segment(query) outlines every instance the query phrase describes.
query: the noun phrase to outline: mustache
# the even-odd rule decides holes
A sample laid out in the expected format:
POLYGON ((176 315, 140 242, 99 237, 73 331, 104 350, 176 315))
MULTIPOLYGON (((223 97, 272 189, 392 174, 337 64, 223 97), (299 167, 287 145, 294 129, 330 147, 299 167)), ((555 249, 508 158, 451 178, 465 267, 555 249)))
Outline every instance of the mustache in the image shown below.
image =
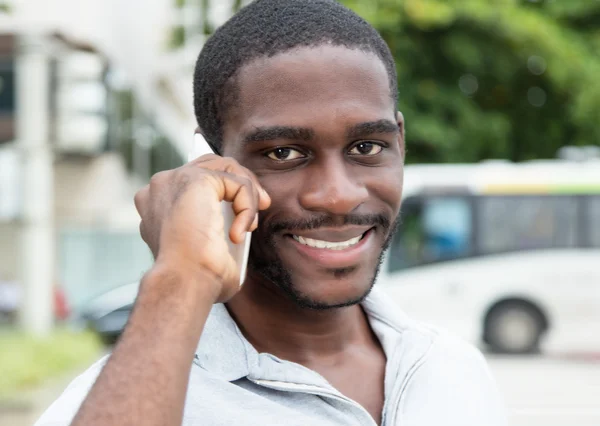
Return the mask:
POLYGON ((380 226, 387 230, 391 225, 390 219, 381 214, 377 214, 355 215, 355 214, 340 216, 334 216, 326 215, 315 216, 308 218, 285 220, 273 222, 268 225, 268 232, 274 233, 286 230, 306 231, 320 228, 321 227, 336 227, 348 225, 369 226, 380 226))

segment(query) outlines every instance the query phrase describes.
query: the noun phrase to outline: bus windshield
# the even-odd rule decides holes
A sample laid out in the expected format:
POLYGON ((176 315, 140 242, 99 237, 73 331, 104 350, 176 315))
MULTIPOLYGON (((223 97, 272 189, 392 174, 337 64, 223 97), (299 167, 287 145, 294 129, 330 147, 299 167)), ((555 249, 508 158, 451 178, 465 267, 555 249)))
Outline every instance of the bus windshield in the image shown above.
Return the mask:
POLYGON ((406 199, 402 207, 402 222, 390 249, 390 272, 419 266, 471 257, 531 250, 553 249, 600 246, 600 196, 553 195, 481 195, 477 196, 417 196, 406 199))

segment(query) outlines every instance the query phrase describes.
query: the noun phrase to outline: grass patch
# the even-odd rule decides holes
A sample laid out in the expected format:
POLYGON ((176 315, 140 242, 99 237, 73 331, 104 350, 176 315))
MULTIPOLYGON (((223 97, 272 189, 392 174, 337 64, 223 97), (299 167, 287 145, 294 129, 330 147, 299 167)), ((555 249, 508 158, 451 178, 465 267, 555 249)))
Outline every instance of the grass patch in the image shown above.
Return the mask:
POLYGON ((48 338, 42 339, 32 337, 17 331, 0 331, 0 397, 12 396, 17 393, 36 387, 48 379, 58 376, 71 370, 87 365, 101 354, 102 346, 97 337, 91 332, 80 332, 61 329, 56 329, 48 338))

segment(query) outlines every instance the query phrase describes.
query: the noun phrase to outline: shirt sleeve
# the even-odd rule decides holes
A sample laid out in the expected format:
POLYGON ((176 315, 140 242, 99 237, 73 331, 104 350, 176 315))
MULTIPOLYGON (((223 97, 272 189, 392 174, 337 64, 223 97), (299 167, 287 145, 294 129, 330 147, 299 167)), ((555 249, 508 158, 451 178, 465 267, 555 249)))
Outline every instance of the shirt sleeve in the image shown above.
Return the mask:
POLYGON ((400 402, 400 424, 407 426, 435 425, 454 426, 506 426, 508 422, 504 403, 487 363, 480 351, 466 343, 450 337, 440 336, 409 381, 400 402))
POLYGON ((72 381, 59 398, 47 409, 34 426, 69 426, 85 398, 89 392, 107 361, 109 356, 107 355, 98 361, 82 374, 72 381))

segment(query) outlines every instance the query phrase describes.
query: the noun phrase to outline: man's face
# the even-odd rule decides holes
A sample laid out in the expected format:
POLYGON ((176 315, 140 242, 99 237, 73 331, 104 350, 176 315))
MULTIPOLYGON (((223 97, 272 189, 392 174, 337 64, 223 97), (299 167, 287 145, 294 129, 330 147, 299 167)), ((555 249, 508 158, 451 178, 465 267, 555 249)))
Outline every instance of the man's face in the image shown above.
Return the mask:
POLYGON ((302 306, 319 309, 343 306, 359 302, 368 294, 375 278, 384 247, 391 236, 400 207, 403 173, 404 145, 401 120, 395 111, 385 67, 377 56, 357 50, 325 45, 319 47, 295 49, 272 57, 255 60, 242 68, 236 82, 239 90, 235 105, 231 107, 225 120, 223 155, 234 157, 255 174, 272 199, 271 207, 260 215, 260 226, 253 235, 248 278, 282 291, 302 306))

